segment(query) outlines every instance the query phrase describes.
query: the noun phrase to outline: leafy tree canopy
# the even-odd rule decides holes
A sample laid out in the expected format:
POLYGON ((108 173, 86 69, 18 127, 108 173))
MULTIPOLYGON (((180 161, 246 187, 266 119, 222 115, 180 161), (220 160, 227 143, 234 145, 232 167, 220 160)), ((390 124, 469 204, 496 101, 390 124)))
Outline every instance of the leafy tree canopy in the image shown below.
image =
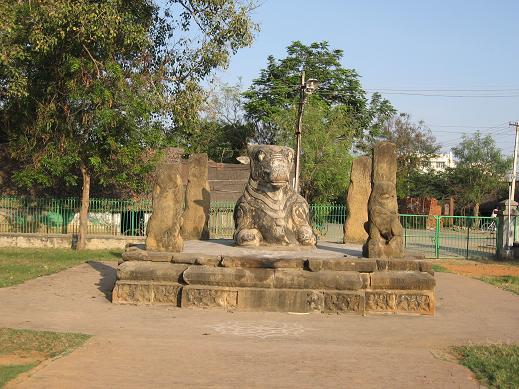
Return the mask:
POLYGON ((285 133, 294 133, 294 124, 282 127, 276 122, 275 117, 281 113, 294 107, 299 98, 300 73, 304 70, 307 79, 314 78, 318 80, 320 84, 315 94, 329 107, 341 106, 344 111, 351 117, 352 123, 351 128, 355 129, 355 139, 359 142, 358 146, 364 146, 366 140, 381 135, 383 122, 395 112, 389 101, 382 99, 379 94, 374 94, 369 102, 366 96, 366 92, 362 89, 359 76, 355 70, 344 68, 341 63, 343 56, 343 50, 331 49, 328 42, 315 42, 307 46, 296 40, 287 49, 287 56, 279 61, 272 56, 267 57, 267 67, 261 71, 259 76, 245 94, 246 101, 245 108, 247 118, 255 124, 256 130, 256 140, 260 143, 278 143, 279 138, 287 137, 285 133))
MULTIPOLYGON (((397 145, 397 196, 400 198, 415 196, 420 192, 427 194, 428 190, 423 184, 428 181, 420 179, 422 174, 426 175, 430 174, 424 172, 429 167, 430 159, 434 157, 439 152, 440 148, 430 130, 423 122, 415 123, 411 121, 410 115, 404 113, 394 116, 386 122, 384 129, 384 137, 397 145)), ((430 187, 430 192, 437 192, 437 188, 430 187)), ((431 194, 424 197, 431 197, 431 194)))
POLYGON ((476 216, 479 211, 479 204, 488 197, 496 195, 506 189, 506 180, 505 176, 507 172, 511 172, 512 163, 510 158, 505 157, 496 145, 494 140, 491 135, 482 136, 479 131, 471 136, 463 135, 462 140, 459 145, 452 149, 454 155, 457 160, 457 164, 455 168, 449 170, 451 185, 459 204, 463 206, 473 206, 475 211, 476 216))
POLYGON ((81 176, 83 186, 81 218, 81 231, 85 231, 91 178, 101 183, 116 182, 120 185, 139 185, 143 173, 150 169, 150 154, 144 151, 163 146, 166 132, 179 131, 196 118, 201 100, 198 82, 216 67, 226 65, 230 55, 240 48, 251 43, 255 27, 249 16, 252 5, 233 0, 170 0, 163 13, 155 3, 145 0, 128 1, 118 0, 95 1, 81 0, 65 1, 61 0, 15 1, 0 0, 0 45, 0 127, 6 130, 12 155, 25 162, 25 168, 16 173, 17 181, 26 186, 40 184, 44 186, 69 184, 75 185, 81 176), (164 126, 168 114, 170 126, 164 126))

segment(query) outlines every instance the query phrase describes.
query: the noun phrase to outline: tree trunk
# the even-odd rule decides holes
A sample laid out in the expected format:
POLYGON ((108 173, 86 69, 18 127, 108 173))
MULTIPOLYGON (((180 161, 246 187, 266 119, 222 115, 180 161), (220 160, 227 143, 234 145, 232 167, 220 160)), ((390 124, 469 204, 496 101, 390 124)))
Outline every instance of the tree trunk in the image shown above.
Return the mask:
POLYGON ((86 248, 86 240, 88 225, 88 212, 89 206, 90 184, 90 175, 86 166, 82 162, 80 169, 81 169, 83 186, 82 189, 81 205, 79 221, 80 221, 79 230, 79 236, 77 246, 77 250, 82 250, 86 248))

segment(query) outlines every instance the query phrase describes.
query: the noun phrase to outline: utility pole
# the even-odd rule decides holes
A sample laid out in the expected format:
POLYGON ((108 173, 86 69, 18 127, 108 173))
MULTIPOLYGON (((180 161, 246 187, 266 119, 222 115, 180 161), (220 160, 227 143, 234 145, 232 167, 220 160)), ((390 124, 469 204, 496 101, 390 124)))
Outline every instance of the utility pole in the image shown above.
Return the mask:
POLYGON ((318 88, 319 84, 317 80, 311 78, 305 81, 305 72, 304 69, 301 73, 300 92, 300 98, 298 106, 296 126, 296 132, 295 130, 296 138, 295 165, 294 190, 299 193, 300 160, 301 146, 301 139, 302 121, 304 106, 307 96, 311 94, 318 88))
MULTIPOLYGON (((511 176, 511 180, 509 192, 509 197, 507 207, 508 214, 507 227, 507 240, 506 238, 507 246, 507 254, 509 255, 511 247, 513 243, 513 238, 511 235, 512 231, 511 212, 511 207, 515 200, 515 187, 517 176, 517 161, 518 155, 519 133, 519 120, 514 123, 510 122, 509 125, 515 127, 515 140, 514 151, 513 168, 511 176), (510 241, 512 237, 512 243, 510 241)), ((515 236, 515 230, 514 233, 515 236)))
POLYGON ((512 177, 511 190, 511 200, 513 201, 515 198, 515 189, 517 165, 518 154, 519 132, 519 120, 514 123, 510 122, 509 124, 510 126, 514 126, 516 131, 515 136, 514 156, 513 163, 512 177))
POLYGON ((294 190, 299 194, 299 186, 300 164, 300 159, 301 137, 302 119, 303 113, 303 109, 305 101, 305 72, 304 69, 301 73, 300 92, 300 98, 298 107, 296 127, 296 139, 295 162, 295 167, 294 190))

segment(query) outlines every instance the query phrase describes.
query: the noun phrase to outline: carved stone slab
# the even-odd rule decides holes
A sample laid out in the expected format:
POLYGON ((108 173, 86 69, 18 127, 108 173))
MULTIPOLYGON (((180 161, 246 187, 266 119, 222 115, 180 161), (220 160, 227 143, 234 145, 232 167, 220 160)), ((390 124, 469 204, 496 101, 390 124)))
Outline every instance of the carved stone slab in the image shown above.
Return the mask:
POLYGON ((363 256, 371 258, 401 258, 403 255, 403 239, 402 241, 403 229, 399 220, 397 199, 396 194, 396 176, 397 166, 396 145, 390 142, 380 142, 375 145, 373 152, 372 185, 372 190, 369 198, 368 209, 368 214, 369 218, 368 225, 369 238, 363 247, 363 256))
POLYGON ((191 154, 188 161, 189 172, 188 173, 188 181, 186 189, 185 208, 181 233, 182 237, 186 240, 209 239, 209 234, 208 225, 210 206, 210 189, 208 179, 208 159, 207 154, 191 154))
POLYGON ((371 177, 372 161, 370 157, 364 156, 353 159, 350 176, 350 182, 346 202, 348 213, 344 226, 344 242, 361 243, 365 243, 368 237, 365 226, 368 221, 368 202, 371 192, 371 177))

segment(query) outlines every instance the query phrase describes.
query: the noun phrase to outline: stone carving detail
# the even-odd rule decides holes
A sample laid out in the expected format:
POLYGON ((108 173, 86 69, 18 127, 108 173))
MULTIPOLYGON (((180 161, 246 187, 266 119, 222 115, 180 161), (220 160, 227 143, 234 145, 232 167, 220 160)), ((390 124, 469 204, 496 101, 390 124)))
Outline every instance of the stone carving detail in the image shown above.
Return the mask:
POLYGON ((183 248, 183 240, 180 234, 181 225, 183 221, 182 216, 184 205, 184 189, 180 173, 180 164, 177 162, 172 163, 168 162, 163 162, 157 166, 156 173, 156 180, 152 196, 152 215, 149 220, 147 225, 146 250, 155 251, 165 251, 180 252, 183 248))
POLYGON ((364 307, 363 308, 364 301, 360 295, 348 294, 332 293, 328 293, 325 295, 324 308, 325 312, 354 312, 363 311, 364 307))
POLYGON ((363 254, 365 257, 388 258, 399 258, 403 256, 403 229, 400 223, 398 213, 398 207, 396 195, 396 172, 397 168, 396 151, 396 145, 389 142, 379 142, 375 147, 373 151, 372 186, 372 191, 369 199, 368 208, 368 229, 369 237, 363 248, 363 254))
POLYGON ((366 309, 370 311, 394 311, 396 307, 396 296, 391 293, 366 293, 366 299, 367 297, 366 305, 366 309))
POLYGON ((213 307, 221 307, 229 309, 234 309, 237 305, 238 292, 236 291, 215 289, 193 288, 184 288, 182 293, 182 306, 192 306, 204 308, 213 307))
POLYGON ((208 223, 210 207, 210 189, 208 179, 208 159, 207 154, 194 154, 189 157, 188 165, 189 167, 188 180, 186 192, 185 210, 183 216, 183 223, 181 233, 182 237, 187 240, 209 239, 208 223))
POLYGON ((415 295, 405 294, 398 296, 397 305, 397 309, 401 311, 414 312, 431 312, 431 300, 430 296, 426 295, 415 295))
POLYGON ((278 245, 306 245, 311 246, 316 244, 316 237, 309 223, 309 210, 307 202, 289 186, 289 179, 292 168, 294 153, 292 149, 287 147, 268 145, 249 145, 248 150, 251 171, 249 180, 244 193, 237 203, 234 212, 235 229, 234 238, 237 245, 246 246, 257 246, 261 244, 278 245))
POLYGON ((368 202, 371 192, 371 177, 372 161, 370 157, 362 156, 353 160, 350 176, 350 183, 347 196, 347 203, 348 215, 344 227, 344 242, 365 243, 368 237, 366 230, 366 224, 368 221, 368 202))

